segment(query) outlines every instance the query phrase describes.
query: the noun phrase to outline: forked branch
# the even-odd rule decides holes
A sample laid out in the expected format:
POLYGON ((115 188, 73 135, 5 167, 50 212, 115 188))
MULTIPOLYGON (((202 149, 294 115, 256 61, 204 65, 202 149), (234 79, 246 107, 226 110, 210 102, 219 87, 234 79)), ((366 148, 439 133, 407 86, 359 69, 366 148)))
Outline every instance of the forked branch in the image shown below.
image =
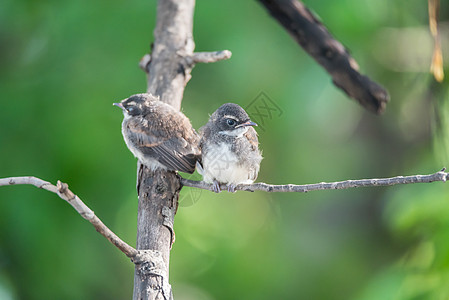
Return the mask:
MULTIPOLYGON (((58 181, 56 186, 48 182, 38 178, 30 176, 18 177, 0 178, 0 186, 17 185, 31 185, 51 192, 56 194, 62 199, 69 203, 82 217, 90 222, 100 234, 106 238, 136 264, 148 263, 148 258, 151 258, 154 264, 155 274, 163 274, 166 268, 165 264, 161 256, 160 251, 144 250, 137 250, 130 246, 109 229, 80 198, 68 189, 68 185, 58 181)), ((248 191, 283 192, 306 192, 319 190, 342 189, 361 187, 388 186, 400 184, 427 183, 438 181, 444 182, 449 179, 449 173, 445 172, 445 167, 440 171, 432 174, 426 175, 400 176, 388 178, 372 179, 350 180, 337 182, 296 185, 292 184, 280 185, 272 185, 264 183, 244 184, 236 186, 236 190, 248 191)), ((179 176, 180 181, 183 186, 198 188, 212 191, 212 185, 201 181, 195 181, 186 179, 179 176)), ((226 185, 222 185, 220 189, 226 189, 226 185)))
POLYGON ((106 238, 128 257, 135 261, 135 257, 139 254, 139 251, 130 246, 109 229, 81 199, 71 191, 68 188, 68 184, 58 181, 56 186, 51 183, 35 177, 29 176, 25 177, 18 177, 0 178, 0 186, 15 185, 33 185, 39 188, 55 193, 62 199, 69 203, 82 217, 90 222, 100 234, 106 238))

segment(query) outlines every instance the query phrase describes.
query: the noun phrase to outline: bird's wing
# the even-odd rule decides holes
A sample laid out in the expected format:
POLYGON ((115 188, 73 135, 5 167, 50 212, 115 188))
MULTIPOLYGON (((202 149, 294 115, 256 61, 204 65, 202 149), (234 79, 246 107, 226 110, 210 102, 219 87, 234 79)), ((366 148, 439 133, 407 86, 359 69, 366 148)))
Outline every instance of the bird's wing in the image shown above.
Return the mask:
POLYGON ((169 169, 189 173, 193 173, 195 169, 195 165, 199 155, 197 145, 193 145, 182 137, 167 137, 167 135, 160 131, 150 131, 143 128, 135 122, 132 121, 127 124, 129 136, 129 140, 133 143, 135 147, 145 155, 147 155, 158 161, 169 169))
POLYGON ((142 151, 146 154, 147 150, 149 154, 154 153, 157 160, 169 168, 175 170, 188 173, 193 173, 195 169, 196 163, 198 159, 198 155, 194 153, 192 147, 188 144, 186 140, 182 138, 173 138, 165 141, 159 145, 154 147, 146 148, 142 151))
POLYGON ((252 181, 254 181, 257 177, 259 172, 260 166, 260 160, 263 158, 260 156, 260 150, 258 148, 258 138, 257 133, 254 129, 251 126, 245 134, 245 136, 248 140, 251 148, 251 151, 258 153, 259 155, 253 156, 254 158, 255 156, 255 161, 251 164, 250 171, 248 174, 248 178, 252 181))
POLYGON ((253 129, 255 128, 250 127, 246 133, 244 134, 245 136, 248 140, 251 146, 251 149, 254 151, 258 151, 258 139, 257 132, 253 129))

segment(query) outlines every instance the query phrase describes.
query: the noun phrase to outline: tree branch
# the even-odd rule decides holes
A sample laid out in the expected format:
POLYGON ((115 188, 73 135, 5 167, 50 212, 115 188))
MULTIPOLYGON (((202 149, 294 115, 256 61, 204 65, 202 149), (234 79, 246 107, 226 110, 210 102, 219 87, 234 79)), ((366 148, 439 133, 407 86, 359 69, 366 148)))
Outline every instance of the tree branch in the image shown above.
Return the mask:
POLYGON ((350 97, 357 100, 362 106, 371 111, 377 113, 382 113, 389 99, 389 94, 384 88, 366 76, 359 73, 359 68, 357 62, 350 56, 349 52, 339 41, 335 40, 326 28, 312 13, 302 2, 295 0, 258 0, 269 12, 281 24, 306 52, 316 60, 319 64, 323 66, 332 77, 334 84, 345 92, 350 97))
POLYGON ((35 177, 28 176, 26 177, 18 177, 0 178, 0 186, 17 185, 33 185, 41 189, 44 189, 58 195, 62 199, 69 203, 81 216, 92 224, 98 232, 106 238, 128 257, 134 261, 135 257, 139 254, 139 252, 122 240, 107 227, 95 214, 88 206, 86 206, 80 198, 68 189, 68 185, 59 181, 58 181, 56 186, 46 181, 35 177))
MULTIPOLYGON (((69 203, 81 216, 92 224, 98 232, 106 238, 135 263, 147 262, 146 259, 154 256, 149 256, 148 251, 139 251, 130 246, 110 230, 80 198, 68 189, 68 185, 58 180, 56 186, 44 180, 31 176, 17 177, 0 178, 0 186, 23 185, 32 185, 38 188, 46 190, 56 194, 62 199, 69 203)), ((324 182, 313 184, 296 185, 292 184, 280 185, 273 185, 264 183, 242 184, 236 186, 236 190, 248 191, 252 192, 256 191, 275 192, 307 192, 319 190, 344 189, 362 187, 389 186, 401 184, 424 183, 429 183, 439 181, 444 182, 449 179, 449 173, 445 172, 446 168, 444 168, 440 171, 432 174, 426 175, 398 176, 389 178, 371 179, 350 180, 328 183, 324 182)), ((192 187, 207 190, 213 191, 213 185, 200 181, 195 181, 179 177, 182 186, 192 187)), ((160 252, 155 251, 158 259, 162 259, 160 252)), ((226 185, 223 184, 219 187, 225 191, 226 185)))
MULTIPOLYGON (((198 62, 209 63, 229 58, 232 54, 228 50, 213 52, 204 52, 194 53, 193 26, 193 15, 195 0, 158 0, 157 16, 151 55, 147 54, 141 59, 139 66, 147 72, 148 81, 147 92, 159 97, 161 101, 169 104, 180 111, 184 89, 191 76, 191 70, 198 62)), ((137 181, 138 204, 137 249, 159 253, 163 263, 157 272, 148 271, 148 267, 156 263, 151 256, 142 256, 142 260, 148 260, 136 265, 135 271, 133 299, 172 299, 171 287, 168 282, 169 274, 169 259, 170 251, 174 238, 173 224, 181 185, 177 175, 173 172, 157 170, 152 171, 139 163, 137 181)))
MULTIPOLYGON (((292 184, 280 185, 273 185, 264 183, 242 184, 236 186, 236 190, 248 191, 252 192, 256 191, 275 192, 300 192, 304 193, 312 191, 322 190, 343 189, 362 187, 387 186, 402 184, 423 183, 428 183, 438 181, 444 182, 449 179, 449 173, 445 172, 445 167, 442 170, 433 174, 425 175, 399 176, 390 178, 370 179, 350 180, 328 183, 324 182, 313 184, 296 185, 292 184)), ((180 179, 182 186, 194 187, 201 189, 213 191, 213 185, 200 181, 195 181, 183 178, 180 179)), ((223 184, 219 187, 223 190, 227 189, 226 185, 223 184)))
POLYGON ((189 64, 196 63, 210 63, 217 62, 217 61, 229 59, 232 55, 231 51, 227 50, 221 50, 223 51, 207 52, 194 52, 192 56, 186 57, 187 60, 189 64))
MULTIPOLYGON (((173 297, 169 283, 169 262, 171 245, 173 240, 173 229, 174 217, 181 186, 175 173, 160 170, 152 171, 145 166, 139 163, 137 173, 138 215, 137 220, 137 242, 136 249, 160 252, 163 263, 160 272, 152 272, 147 268, 155 263, 151 256, 142 258, 148 260, 136 265, 134 276, 133 300, 146 299, 172 299, 173 297)), ((156 27, 154 31, 154 41, 151 48, 151 54, 143 57, 139 64, 147 74, 147 92, 180 111, 184 88, 190 78, 193 65, 188 65, 184 57, 193 55, 194 43, 192 35, 195 0, 159 0, 157 5, 156 22, 156 27)))

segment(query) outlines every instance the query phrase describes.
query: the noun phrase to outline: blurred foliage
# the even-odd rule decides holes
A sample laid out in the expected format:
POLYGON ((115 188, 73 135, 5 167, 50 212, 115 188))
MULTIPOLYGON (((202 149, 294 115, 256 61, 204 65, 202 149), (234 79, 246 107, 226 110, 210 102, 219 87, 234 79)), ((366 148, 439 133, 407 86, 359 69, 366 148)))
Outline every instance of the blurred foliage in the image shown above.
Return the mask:
MULTIPOLYGON (((366 112, 332 85, 330 78, 255 1, 198 0, 195 12, 194 37, 198 51, 229 49, 234 53, 230 61, 195 66, 183 100, 183 110, 196 128, 202 126, 213 111, 223 103, 231 101, 246 107, 263 91, 283 112, 269 119, 259 134, 264 156, 259 180, 272 183, 305 183, 435 172, 449 163, 449 108, 448 81, 437 85, 428 73, 433 45, 428 28, 426 1, 373 0, 305 1, 340 41, 350 49, 363 71, 390 90, 391 100, 384 115, 376 116, 366 112)), ((449 186, 441 183, 316 192, 307 194, 221 193, 183 189, 175 224, 177 239, 172 251, 170 280, 176 299, 449 299, 449 186)), ((121 113, 111 103, 146 89, 145 75, 137 66, 139 59, 149 51, 155 20, 155 1, 61 1, 3 0, 0 11, 0 177, 32 175, 54 182, 64 180, 108 226, 130 244, 135 244, 137 202, 135 189, 136 161, 126 148, 120 133, 121 113)), ((28 186, 0 188, 0 299, 128 299, 132 296, 133 264, 102 237, 68 205, 54 195, 28 186)), ((449 61, 448 24, 443 22, 441 35, 445 62, 449 61)), ((442 1, 441 20, 449 20, 448 4, 442 1)))

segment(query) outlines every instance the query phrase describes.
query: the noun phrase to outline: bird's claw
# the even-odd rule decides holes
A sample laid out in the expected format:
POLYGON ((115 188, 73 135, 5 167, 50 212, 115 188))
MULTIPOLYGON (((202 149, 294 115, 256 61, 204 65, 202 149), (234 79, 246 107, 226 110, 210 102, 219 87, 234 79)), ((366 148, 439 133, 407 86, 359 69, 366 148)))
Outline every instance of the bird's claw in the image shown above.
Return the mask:
POLYGON ((220 185, 218 181, 214 180, 213 183, 212 187, 212 191, 216 193, 220 193, 221 192, 220 185))
POLYGON ((235 193, 236 191, 236 185, 234 184, 228 184, 227 187, 228 192, 235 193))

